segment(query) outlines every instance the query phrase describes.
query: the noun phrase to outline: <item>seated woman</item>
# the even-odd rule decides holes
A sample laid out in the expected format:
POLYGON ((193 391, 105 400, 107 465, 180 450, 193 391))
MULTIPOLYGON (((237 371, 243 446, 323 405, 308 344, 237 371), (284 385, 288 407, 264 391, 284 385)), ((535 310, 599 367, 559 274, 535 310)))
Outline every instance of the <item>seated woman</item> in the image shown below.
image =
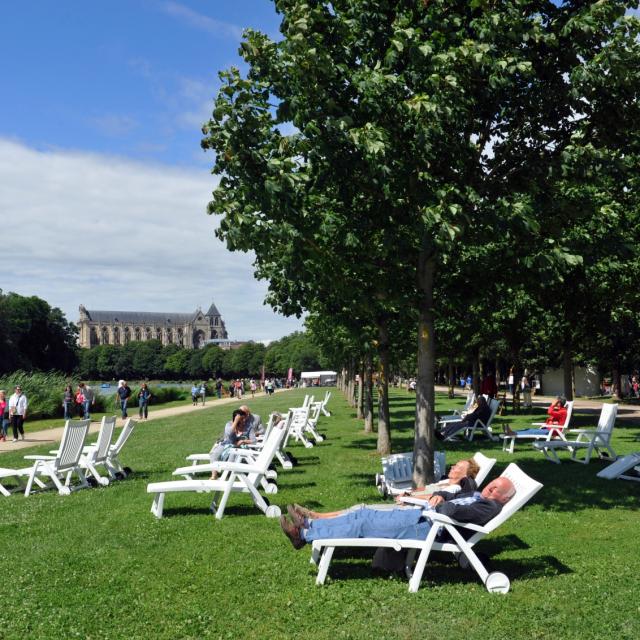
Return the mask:
MULTIPOLYGON (((563 396, 557 396, 547 410, 548 415, 545 426, 540 428, 532 428, 514 431, 507 425, 503 427, 505 434, 511 436, 516 436, 520 435, 524 436, 547 435, 552 430, 554 426, 564 427, 567 417, 566 398, 563 396)), ((562 431, 562 429, 557 429, 554 431, 562 431)))
POLYGON ((460 431, 474 426, 477 420, 481 420, 486 425, 491 415, 491 409, 484 396, 478 396, 475 408, 471 411, 460 421, 456 421, 448 422, 441 431, 436 430, 434 436, 440 440, 446 440, 460 431))
MULTIPOLYGON (((239 408, 232 413, 232 420, 226 424, 223 437, 215 443, 214 447, 210 450, 210 458, 212 463, 219 460, 227 460, 230 453, 233 448, 256 443, 256 436, 253 422, 247 420, 247 414, 239 408)), ((215 471, 212 474, 212 479, 217 479, 219 473, 215 471)))
MULTIPOLYGON (((479 471, 479 466, 473 458, 459 461, 450 468, 447 479, 441 481, 425 487, 420 487, 403 495, 426 500, 448 497, 455 493, 460 497, 473 494, 477 487, 474 479, 479 471)), ((376 510, 389 510, 398 508, 399 504, 378 504, 370 505, 358 504, 344 510, 329 512, 316 512, 294 504, 287 507, 291 516, 294 511, 310 520, 332 518, 364 508, 376 510)), ((401 500, 401 496, 397 496, 396 500, 401 506, 405 506, 401 500)))

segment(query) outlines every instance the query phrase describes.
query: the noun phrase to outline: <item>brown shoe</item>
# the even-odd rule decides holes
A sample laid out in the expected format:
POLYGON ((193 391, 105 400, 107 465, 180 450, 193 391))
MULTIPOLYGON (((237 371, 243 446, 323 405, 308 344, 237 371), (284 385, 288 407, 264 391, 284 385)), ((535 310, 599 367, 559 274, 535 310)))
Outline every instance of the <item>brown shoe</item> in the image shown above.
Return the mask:
POLYGON ((295 549, 298 550, 305 546, 305 542, 301 536, 300 528, 293 523, 287 520, 286 516, 281 516, 280 521, 281 527, 286 536, 288 537, 292 544, 295 549))
POLYGON ((315 516, 315 512, 314 512, 295 503, 293 505, 293 509, 305 518, 311 518, 311 519, 315 516))
POLYGON ((287 511, 292 521, 297 527, 302 528, 306 526, 305 518, 295 507, 295 505, 287 505, 287 511))

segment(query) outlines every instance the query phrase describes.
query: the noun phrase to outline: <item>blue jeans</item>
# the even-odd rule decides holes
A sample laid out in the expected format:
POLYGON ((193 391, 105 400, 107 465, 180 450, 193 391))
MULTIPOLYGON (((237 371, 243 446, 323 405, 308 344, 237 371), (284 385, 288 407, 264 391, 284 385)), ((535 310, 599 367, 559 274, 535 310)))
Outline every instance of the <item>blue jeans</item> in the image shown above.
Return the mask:
POLYGON ((424 539, 425 539, 431 527, 431 522, 425 519, 420 508, 412 509, 401 508, 384 511, 366 508, 366 507, 335 518, 313 520, 308 528, 302 534, 307 543, 317 539, 354 538, 424 539))
POLYGON ((84 419, 90 419, 90 411, 91 401, 87 400, 83 401, 84 419))
POLYGON ((530 428, 528 429, 520 430, 516 431, 516 435, 545 435, 545 436, 549 434, 549 429, 539 428, 530 428))
POLYGON ((73 409, 74 403, 70 401, 71 402, 65 402, 63 403, 64 413, 64 418, 65 420, 72 419, 73 415, 73 409))
POLYGON ((126 418, 127 416, 127 405, 128 399, 120 399, 119 401, 121 410, 122 418, 126 418))

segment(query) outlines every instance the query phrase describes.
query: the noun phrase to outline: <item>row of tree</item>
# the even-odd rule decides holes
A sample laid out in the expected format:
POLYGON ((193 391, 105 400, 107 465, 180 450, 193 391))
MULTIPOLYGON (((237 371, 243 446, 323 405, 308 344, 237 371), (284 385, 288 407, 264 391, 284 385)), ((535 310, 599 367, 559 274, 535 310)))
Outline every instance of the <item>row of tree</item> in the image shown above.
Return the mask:
POLYGON ((201 145, 215 152, 214 172, 220 179, 208 212, 222 216, 217 233, 231 250, 255 251, 257 276, 269 281, 268 303, 285 314, 309 313, 308 326, 333 363, 344 363, 350 382, 355 371, 363 371, 365 427, 372 428, 371 375, 375 359, 381 363, 378 452, 390 451, 387 383, 393 363, 414 361, 417 371, 414 481, 421 484, 433 479, 434 370, 439 357, 451 365, 460 356, 473 362, 476 370, 482 357, 509 360, 519 374, 530 355, 549 363, 563 362, 568 374, 572 361, 591 359, 616 371, 638 360, 640 295, 635 281, 640 270, 640 100, 640 29, 631 0, 507 0, 497 3, 492 0, 274 0, 282 19, 279 40, 249 29, 240 48, 248 73, 233 68, 220 74, 222 83, 201 145))
POLYGON ((173 345, 162 346, 159 341, 131 342, 123 346, 103 345, 87 350, 81 350, 79 356, 78 374, 81 378, 110 380, 119 378, 140 379, 146 378, 171 380, 249 377, 260 378, 264 366, 265 375, 285 376, 291 367, 297 375, 304 369, 317 369, 320 365, 321 357, 318 348, 305 333, 295 333, 278 341, 273 342, 267 347, 260 343, 249 342, 236 349, 224 350, 215 345, 208 345, 202 349, 186 349, 173 345))

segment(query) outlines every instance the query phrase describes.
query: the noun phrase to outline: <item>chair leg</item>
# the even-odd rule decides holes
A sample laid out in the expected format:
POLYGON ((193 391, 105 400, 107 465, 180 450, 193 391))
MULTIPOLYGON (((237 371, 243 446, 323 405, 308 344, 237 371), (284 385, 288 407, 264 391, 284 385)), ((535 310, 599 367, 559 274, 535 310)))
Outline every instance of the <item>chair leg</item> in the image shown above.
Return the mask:
POLYGON ((324 584, 325 579, 328 572, 328 570, 335 548, 336 547, 325 547, 320 560, 318 570, 318 575, 316 580, 316 584, 319 585, 324 584))
POLYGON ((152 501, 151 511, 158 519, 162 518, 163 514, 163 508, 165 493, 157 493, 154 498, 153 503, 152 501))

